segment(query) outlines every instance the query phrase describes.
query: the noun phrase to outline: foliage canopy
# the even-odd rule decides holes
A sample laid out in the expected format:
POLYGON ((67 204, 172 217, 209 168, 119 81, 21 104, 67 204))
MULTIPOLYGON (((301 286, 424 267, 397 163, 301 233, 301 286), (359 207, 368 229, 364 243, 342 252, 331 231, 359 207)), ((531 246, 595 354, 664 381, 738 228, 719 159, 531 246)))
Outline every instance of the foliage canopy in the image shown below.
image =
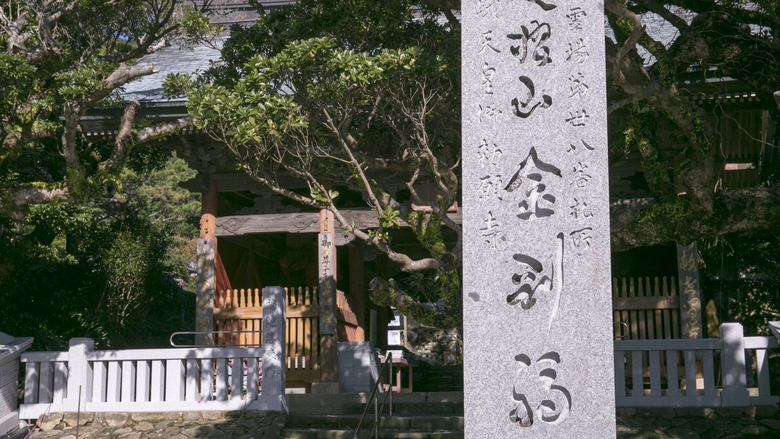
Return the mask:
MULTIPOLYGON (((447 208, 458 200, 460 139, 459 24, 449 8, 460 8, 459 2, 309 0, 271 12, 249 28, 234 28, 223 49, 222 62, 189 88, 189 110, 196 124, 230 147, 249 176, 283 195, 309 206, 327 208, 343 221, 331 181, 347 181, 375 210, 381 226, 374 230, 347 229, 382 251, 406 272, 436 272, 440 282, 446 274, 457 274, 461 253, 461 229, 447 215, 447 208), (393 231, 402 220, 411 226, 430 255, 418 259, 392 246, 393 231), (282 185, 280 176, 293 176, 310 188, 307 194, 282 185), (427 213, 414 211, 420 205, 429 205, 427 213), (444 229, 451 238, 429 231, 444 229)), ((725 161, 720 125, 730 117, 724 105, 702 105, 688 98, 683 82, 691 80, 691 67, 701 74, 692 80, 712 85, 710 92, 724 91, 735 84, 748 85, 760 98, 757 108, 767 109, 780 121, 773 96, 780 87, 777 65, 780 4, 773 1, 720 1, 606 0, 605 13, 612 36, 607 39, 608 111, 618 127, 610 139, 610 164, 616 166, 638 152, 642 178, 652 198, 639 202, 615 204, 612 209, 613 250, 677 241, 685 244, 699 237, 775 227, 780 223, 780 193, 771 178, 754 187, 718 188, 725 161), (677 37, 671 41, 660 41, 647 20, 675 29, 677 37), (737 81, 712 81, 726 76, 737 81)), ((457 278, 440 284, 448 310, 442 313, 419 311, 419 304, 404 290, 421 283, 412 278, 400 283, 377 279, 371 283, 374 299, 441 322, 461 311, 447 290, 457 288, 457 278)))
MULTIPOLYGON (((26 233, 38 243, 55 243, 68 223, 84 216, 67 204, 49 210, 31 205, 72 201, 81 209, 88 199, 115 195, 125 166, 142 173, 161 166, 168 157, 158 149, 161 137, 193 122, 227 145, 250 176, 280 194, 312 207, 329 209, 345 224, 334 182, 345 182, 375 209, 380 226, 372 230, 347 229, 382 252, 405 271, 425 274, 398 280, 375 279, 371 289, 376 302, 395 305, 439 326, 453 324, 460 314, 458 270, 461 258, 461 228, 446 213, 460 197, 460 25, 452 10, 460 8, 460 2, 443 0, 308 0, 264 14, 252 27, 234 27, 222 50, 222 61, 193 83, 184 77, 170 77, 167 86, 171 93, 188 93, 191 118, 143 128, 137 119, 140 103, 120 101, 118 91, 132 79, 155 73, 152 65, 131 65, 131 61, 171 43, 195 44, 215 29, 205 15, 209 2, 184 3, 170 0, 12 0, 0 6, 0 204, 4 240, 26 233), (109 141, 88 141, 79 130, 79 121, 91 108, 117 104, 123 112, 117 134, 109 141), (393 241, 398 226, 408 224, 426 253, 423 257, 404 250, 393 241), (418 303, 428 287, 442 291, 444 312, 427 311, 418 303), (306 191, 281 183, 292 176, 306 191)), ((608 111, 617 129, 610 133, 610 164, 616 167, 638 154, 647 200, 612 205, 613 250, 757 230, 775 230, 780 222, 780 189, 772 172, 764 173, 756 186, 719 187, 725 164, 723 124, 734 122, 727 104, 691 100, 686 82, 703 84, 708 94, 728 93, 730 87, 744 86, 759 97, 754 108, 767 110, 778 121, 780 3, 773 0, 673 0, 605 0, 605 15, 612 35, 607 40, 608 111), (677 38, 661 41, 650 22, 672 29, 677 38)), ((761 134, 747 133, 764 143, 761 134)), ((251 2, 262 12, 261 2, 251 2)))
POLYGON ((195 229, 184 219, 192 208, 174 188, 155 195, 171 201, 180 198, 185 208, 164 210, 136 187, 152 177, 177 182, 175 164, 169 164, 170 150, 160 146, 159 135, 182 127, 183 121, 143 128, 136 118, 140 105, 138 101, 122 102, 119 93, 128 82, 155 72, 152 65, 133 65, 136 59, 172 43, 191 44, 213 30, 204 14, 210 1, 186 4, 172 0, 12 0, 0 4, 0 301, 3 305, 0 328, 15 335, 35 335, 38 348, 62 348, 72 336, 93 336, 101 346, 133 345, 182 327, 190 320, 163 314, 187 305, 187 297, 173 279, 187 279, 186 262, 180 259, 187 240, 171 240, 175 233, 190 237, 195 229), (105 140, 88 140, 80 126, 81 118, 95 108, 116 108, 122 116, 120 130, 105 140), (135 192, 110 200, 123 186, 135 192), (163 213, 168 221, 158 221, 153 212, 163 213), (168 170, 167 177, 160 177, 159 170, 168 170))

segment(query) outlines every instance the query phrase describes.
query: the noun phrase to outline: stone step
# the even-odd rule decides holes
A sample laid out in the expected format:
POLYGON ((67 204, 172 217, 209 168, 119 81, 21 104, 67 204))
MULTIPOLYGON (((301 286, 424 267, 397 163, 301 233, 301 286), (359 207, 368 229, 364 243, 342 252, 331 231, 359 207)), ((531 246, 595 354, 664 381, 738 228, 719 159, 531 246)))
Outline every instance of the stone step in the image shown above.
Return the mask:
MULTIPOLYGON (((400 415, 405 414, 422 415, 426 414, 449 415, 462 415, 464 412, 464 406, 462 402, 393 402, 393 413, 400 415)), ((344 414, 362 414, 366 404, 348 404, 344 406, 344 414)), ((369 414, 374 409, 371 406, 369 414)), ((389 409, 385 406, 385 413, 389 409)))
MULTIPOLYGON (((378 428, 378 439, 462 439, 464 435, 464 420, 462 416, 433 415, 399 416, 381 416, 378 428)), ((355 430, 360 420, 360 415, 290 415, 279 437, 285 439, 353 439, 355 430)), ((367 439, 370 435, 374 420, 374 416, 366 416, 363 423, 358 439, 367 439)))
MULTIPOLYGON (((426 415, 409 416, 397 415, 391 416, 385 415, 380 418, 379 429, 422 430, 426 431, 443 430, 462 431, 464 427, 464 416, 434 415, 426 415)), ((308 428, 333 429, 356 429, 360 419, 360 415, 289 415, 285 428, 303 429, 308 428)), ((374 424, 374 415, 367 415, 363 422, 364 427, 374 424)))
MULTIPOLYGON (((457 381, 457 377, 452 376, 448 375, 437 375, 431 376, 429 375, 426 379, 427 384, 431 385, 440 384, 449 384, 457 381)), ((462 376, 461 379, 462 382, 462 376)))
MULTIPOLYGON (((463 439, 465 434, 461 431, 444 431, 428 432, 395 430, 380 430, 374 438, 381 439, 463 439)), ((354 430, 332 430, 310 429, 283 429, 280 436, 283 439, 354 439, 354 430)), ((362 430, 357 439, 367 439, 371 436, 371 432, 367 430, 362 430)))
MULTIPOLYGON (((363 413, 368 395, 363 393, 341 393, 339 394, 292 394, 288 395, 289 400, 290 412, 294 414, 319 415, 351 415, 363 413)), ((393 413, 399 415, 403 414, 418 415, 430 414, 445 415, 463 415, 463 391, 457 392, 429 392, 393 393, 393 413)), ((373 414, 373 406, 369 410, 369 414, 373 414)), ((415 390, 418 385, 415 381, 415 390)), ((380 400, 385 395, 381 394, 380 400)))
POLYGON ((441 384, 437 385, 435 390, 438 391, 463 391, 463 385, 462 383, 459 383, 455 384, 441 384))

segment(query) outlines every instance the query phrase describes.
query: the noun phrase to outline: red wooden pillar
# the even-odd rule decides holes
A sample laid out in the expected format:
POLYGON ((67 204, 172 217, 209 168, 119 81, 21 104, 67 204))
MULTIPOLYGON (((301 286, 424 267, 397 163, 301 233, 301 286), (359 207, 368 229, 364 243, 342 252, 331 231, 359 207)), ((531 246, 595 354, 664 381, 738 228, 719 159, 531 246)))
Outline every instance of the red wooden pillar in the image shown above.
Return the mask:
MULTIPOLYGON (((217 248, 216 227, 216 217, 218 213, 218 194, 215 180, 210 180, 209 189, 202 192, 202 215, 200 221, 200 229, 199 236, 200 240, 209 240, 213 241, 213 263, 214 267, 213 271, 214 275, 212 300, 210 301, 211 313, 214 307, 222 307, 225 305, 220 303, 220 292, 230 290, 231 286, 217 248)), ((198 303, 198 314, 203 314, 202 305, 206 302, 198 303)), ((197 331, 202 332, 206 331, 200 324, 197 331)), ((213 319, 208 331, 213 330, 213 319)), ((219 339, 216 344, 220 344, 219 339)))
POLYGON ((215 234, 217 210, 218 198, 216 185, 216 181, 210 179, 210 185, 209 190, 202 192, 202 214, 200 222, 200 239, 216 239, 215 234))

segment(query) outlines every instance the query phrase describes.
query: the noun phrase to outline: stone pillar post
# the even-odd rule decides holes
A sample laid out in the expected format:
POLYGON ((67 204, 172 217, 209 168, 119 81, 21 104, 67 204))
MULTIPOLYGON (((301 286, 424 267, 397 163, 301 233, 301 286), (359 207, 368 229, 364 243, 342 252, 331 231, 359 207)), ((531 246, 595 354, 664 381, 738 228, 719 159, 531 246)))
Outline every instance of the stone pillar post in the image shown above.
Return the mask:
POLYGON ((750 397, 747 388, 746 366, 744 340, 744 333, 742 325, 738 323, 723 323, 720 327, 722 378, 723 387, 721 395, 722 403, 723 407, 746 407, 750 406, 750 397))
POLYGON ((74 338, 69 341, 68 362, 67 395, 62 402, 72 411, 77 411, 79 407, 79 391, 80 389, 80 411, 86 411, 86 402, 91 401, 92 393, 92 370, 87 361, 87 353, 94 349, 94 340, 87 338, 74 338))
POLYGON ((197 246, 197 256, 198 270, 196 300, 196 326, 195 331, 199 333, 195 338, 196 345, 214 345, 214 340, 212 335, 213 327, 213 319, 214 297, 216 285, 215 264, 215 239, 199 239, 197 246))
POLYGON ((278 395, 283 396, 285 392, 286 370, 285 336, 286 326, 286 301, 285 290, 281 287, 276 286, 263 288, 262 325, 262 331, 264 352, 262 365, 263 369, 263 395, 278 395))

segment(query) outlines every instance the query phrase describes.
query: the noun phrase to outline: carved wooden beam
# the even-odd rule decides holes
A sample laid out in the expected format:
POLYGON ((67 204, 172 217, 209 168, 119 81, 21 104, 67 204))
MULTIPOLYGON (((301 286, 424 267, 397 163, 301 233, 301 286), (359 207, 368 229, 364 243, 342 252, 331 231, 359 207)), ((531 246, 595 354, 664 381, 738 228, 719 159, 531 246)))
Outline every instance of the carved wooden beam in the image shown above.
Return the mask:
MULTIPOLYGON (((319 233, 319 213, 315 212, 308 213, 290 213, 234 216, 220 217, 216 218, 216 236, 235 236, 262 233, 319 233)), ((349 210, 342 212, 347 221, 354 221, 355 227, 362 229, 379 227, 379 222, 375 212, 366 210, 349 210)), ((340 239, 352 240, 338 235, 349 235, 341 232, 341 228, 345 225, 338 224, 334 232, 338 246, 340 239)), ((447 214, 457 224, 462 224, 462 208, 461 211, 447 214)), ((402 221, 401 226, 407 227, 406 223, 402 221)))

